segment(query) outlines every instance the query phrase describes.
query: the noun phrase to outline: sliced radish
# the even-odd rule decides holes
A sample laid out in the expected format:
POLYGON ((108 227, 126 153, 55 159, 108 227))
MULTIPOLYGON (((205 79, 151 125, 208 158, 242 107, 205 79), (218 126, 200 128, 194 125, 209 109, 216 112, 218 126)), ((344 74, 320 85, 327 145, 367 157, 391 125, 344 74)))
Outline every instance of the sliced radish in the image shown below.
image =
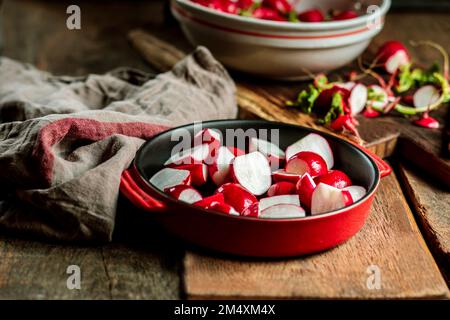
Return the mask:
POLYGON ((224 203, 225 202, 224 195, 221 193, 217 193, 211 196, 207 197, 206 197, 201 200, 194 203, 193 204, 201 207, 206 208, 213 203, 216 202, 224 203))
POLYGON ((297 218, 305 217, 307 212, 301 207, 296 205, 290 204, 280 204, 271 206, 260 212, 259 216, 260 218, 271 219, 297 218))
POLYGON ((170 168, 164 168, 153 175, 149 181, 152 184, 157 188, 162 191, 175 186, 184 184, 189 185, 191 181, 191 173, 187 170, 182 170, 170 168))
POLYGON ((193 148, 187 149, 179 153, 173 155, 163 164, 166 166, 173 166, 185 164, 203 163, 209 155, 210 148, 208 144, 203 144, 193 148))
POLYGON ((368 96, 368 100, 367 102, 368 106, 376 110, 376 111, 380 111, 382 112, 388 104, 389 102, 389 96, 385 89, 378 85, 370 85, 368 88, 369 93, 368 96))
POLYGON ((349 103, 352 115, 355 115, 361 112, 364 108, 366 104, 367 100, 368 91, 366 86, 360 83, 354 85, 351 91, 349 99, 349 103))
POLYGON ((242 212, 242 216, 254 217, 258 217, 259 215, 259 202, 255 202, 248 207, 242 212))
POLYGON ((297 182, 296 188, 302 205, 308 208, 311 208, 312 195, 316 187, 316 184, 311 176, 307 173, 297 182))
POLYGON ((285 169, 287 173, 291 173, 301 175, 307 173, 314 177, 319 176, 328 172, 327 165, 322 157, 318 154, 313 152, 307 151, 302 151, 289 158, 285 169))
POLYGON ((377 55, 378 63, 382 64, 387 72, 391 74, 396 73, 397 69, 404 65, 411 63, 410 57, 408 51, 404 45, 398 41, 386 41, 379 49, 377 55))
POLYGON ((215 201, 206 207, 206 209, 209 209, 232 215, 239 216, 239 214, 233 207, 226 203, 222 202, 217 202, 215 201))
POLYGON ((328 173, 315 178, 314 179, 315 184, 324 183, 331 186, 332 186, 336 188, 342 189, 348 186, 352 185, 351 179, 343 172, 339 170, 332 170, 328 172, 328 173))
POLYGON ((344 190, 349 192, 351 196, 352 201, 355 202, 364 197, 366 193, 366 189, 364 187, 355 185, 353 186, 349 186, 343 189, 344 190))
POLYGON ((315 189, 312 195, 311 208, 311 213, 312 215, 331 211, 339 209, 344 207, 352 203, 352 199, 347 196, 343 190, 333 187, 323 183, 319 183, 315 189))
POLYGON ((429 106, 435 103, 439 100, 440 96, 440 94, 439 90, 435 87, 431 85, 425 85, 420 88, 414 93, 413 98, 413 104, 415 108, 420 109, 425 109, 429 106))
POLYGON ((180 200, 189 203, 193 203, 202 200, 202 196, 201 195, 197 190, 190 186, 184 185, 179 185, 165 190, 166 193, 171 196, 178 200, 180 200))
POLYGON ((209 174, 214 183, 219 186, 226 182, 230 181, 230 169, 231 163, 235 157, 231 151, 226 147, 222 147, 224 146, 218 148, 214 158, 212 162, 208 167, 209 174))
POLYGON ((278 196, 268 197, 260 199, 259 204, 259 211, 261 212, 267 208, 274 205, 283 204, 291 204, 295 205, 300 206, 300 200, 298 195, 280 195, 278 196))
POLYGON ((296 192, 296 185, 293 183, 285 181, 281 181, 274 184, 268 189, 267 194, 270 197, 280 195, 284 195, 295 194, 296 192))
POLYGON ((258 151, 265 155, 269 160, 270 166, 271 164, 272 169, 277 169, 285 159, 285 153, 276 145, 270 142, 265 140, 254 138, 250 138, 249 149, 250 152, 258 151))
POLYGON ((277 170, 272 173, 272 177, 275 182, 280 182, 284 181, 294 183, 294 184, 298 182, 302 176, 303 175, 298 174, 294 174, 288 173, 283 169, 279 169, 281 170, 277 170))
POLYGON ((334 166, 334 159, 332 150, 327 140, 318 134, 314 133, 311 133, 289 146, 286 150, 286 160, 288 160, 293 156, 298 153, 302 151, 308 151, 316 153, 320 155, 325 161, 329 170, 334 166))
POLYGON ((260 152, 252 152, 248 154, 236 157, 231 164, 231 173, 234 180, 254 195, 261 195, 267 191, 271 184, 271 170, 268 159, 260 152))
POLYGON ((224 202, 230 205, 234 208, 241 213, 248 207, 252 204, 258 201, 256 197, 245 189, 245 188, 238 184, 234 183, 226 183, 217 189, 216 194, 222 194, 224 198, 224 202))
POLYGON ((190 171, 191 177, 191 181, 192 185, 196 186, 200 186, 207 182, 208 176, 208 167, 204 164, 198 163, 194 163, 196 164, 189 164, 181 165, 173 167, 173 168, 182 170, 186 170, 190 171))
POLYGON ((246 153, 245 151, 236 147, 234 147, 228 146, 227 148, 232 152, 235 157, 243 155, 247 154, 246 153))

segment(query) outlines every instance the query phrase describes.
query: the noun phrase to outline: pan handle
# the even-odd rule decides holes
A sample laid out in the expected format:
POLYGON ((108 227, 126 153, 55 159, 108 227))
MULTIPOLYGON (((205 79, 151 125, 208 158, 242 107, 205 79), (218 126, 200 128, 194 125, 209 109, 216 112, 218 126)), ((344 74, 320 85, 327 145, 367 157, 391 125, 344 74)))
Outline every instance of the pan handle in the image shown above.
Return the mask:
POLYGON ((362 146, 355 143, 353 143, 356 147, 368 155, 376 164, 379 170, 381 178, 382 178, 388 175, 392 172, 392 168, 390 167, 388 163, 383 160, 378 156, 374 153, 368 149, 362 146))
POLYGON ((137 207, 145 211, 156 212, 161 212, 167 210, 167 206, 160 201, 157 200, 150 196, 137 185, 132 176, 129 168, 122 173, 120 184, 120 190, 123 195, 132 203, 137 207))

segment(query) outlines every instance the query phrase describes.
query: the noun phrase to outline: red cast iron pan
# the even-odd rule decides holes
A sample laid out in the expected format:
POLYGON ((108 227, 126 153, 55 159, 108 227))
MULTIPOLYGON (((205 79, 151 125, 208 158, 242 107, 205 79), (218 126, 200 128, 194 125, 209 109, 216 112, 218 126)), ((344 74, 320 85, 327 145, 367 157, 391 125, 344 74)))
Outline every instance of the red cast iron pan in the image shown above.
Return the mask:
POLYGON ((162 168, 165 161, 170 157, 172 148, 179 142, 171 140, 172 136, 178 136, 187 130, 194 136, 194 125, 188 125, 163 132, 145 143, 138 151, 131 167, 123 173, 120 188, 121 192, 136 206, 158 221, 168 231, 184 240, 210 249, 233 254, 258 257, 286 257, 314 253, 330 248, 342 243, 358 232, 363 225, 369 213, 372 201, 381 177, 389 174, 392 170, 386 163, 371 152, 337 137, 303 127, 279 123, 255 120, 221 120, 201 123, 203 128, 214 128, 220 130, 225 137, 225 129, 258 129, 279 129, 279 144, 282 149, 308 134, 314 132, 319 134, 327 139, 334 153, 335 159, 335 168, 340 169, 347 173, 355 184, 363 186, 369 191, 364 197, 350 206, 335 211, 307 217, 274 220, 235 216, 203 209, 177 200, 168 196, 154 187, 148 182, 152 175, 162 168))

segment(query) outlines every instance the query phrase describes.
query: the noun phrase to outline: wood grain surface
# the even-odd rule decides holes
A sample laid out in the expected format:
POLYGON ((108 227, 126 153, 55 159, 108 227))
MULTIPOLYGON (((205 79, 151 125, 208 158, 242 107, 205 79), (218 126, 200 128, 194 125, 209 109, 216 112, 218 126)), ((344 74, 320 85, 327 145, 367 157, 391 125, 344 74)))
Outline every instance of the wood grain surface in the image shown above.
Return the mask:
POLYGON ((376 195, 371 213, 366 224, 358 234, 343 245, 319 254, 287 260, 253 260, 216 256, 199 252, 188 252, 184 262, 185 288, 188 297, 192 299, 211 298, 291 298, 295 299, 324 298, 448 298, 448 289, 432 257, 415 224, 414 219, 394 174, 384 178, 376 195), (373 265, 378 267, 381 273, 381 288, 372 290, 367 288, 368 268, 373 265))

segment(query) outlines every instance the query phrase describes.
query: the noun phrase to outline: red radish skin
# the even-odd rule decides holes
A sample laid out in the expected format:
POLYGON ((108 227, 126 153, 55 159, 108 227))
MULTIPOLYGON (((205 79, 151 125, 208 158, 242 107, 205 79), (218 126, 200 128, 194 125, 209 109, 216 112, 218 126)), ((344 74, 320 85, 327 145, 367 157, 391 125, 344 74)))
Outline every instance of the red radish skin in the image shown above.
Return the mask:
POLYGON ((265 7, 273 9, 284 15, 287 14, 293 10, 292 5, 286 0, 262 0, 262 6, 265 7))
POLYGON ((242 212, 242 216, 253 217, 257 218, 259 215, 259 202, 255 202, 248 207, 242 212))
POLYGON ((332 170, 327 173, 318 177, 314 178, 314 182, 317 184, 322 183, 332 186, 339 189, 343 189, 344 188, 352 185, 352 182, 350 178, 343 172, 339 170, 332 170))
POLYGON ((303 206, 308 207, 306 208, 311 208, 312 195, 316 186, 316 184, 312 178, 309 174, 305 174, 297 183, 296 187, 299 198, 303 206))
POLYGON ((230 169, 231 163, 235 157, 231 151, 227 147, 223 147, 223 146, 218 149, 212 162, 208 167, 209 174, 213 182, 218 186, 219 186, 227 182, 231 181, 230 173, 230 169))
POLYGON ((249 151, 252 152, 258 151, 265 155, 268 159, 271 166, 272 170, 277 169, 281 166, 284 161, 285 157, 285 153, 276 145, 268 141, 260 139, 255 138, 251 138, 249 144, 249 151))
POLYGON ((328 173, 326 161, 318 154, 313 152, 307 151, 303 151, 296 154, 289 159, 286 165, 285 169, 287 173, 291 173, 301 175, 307 173, 314 177, 322 175, 328 173))
POLYGON ((360 83, 356 84, 355 84, 351 90, 350 96, 349 99, 349 103, 352 116, 353 115, 359 114, 364 108, 366 104, 367 100, 367 87, 364 85, 360 83))
POLYGON ((295 205, 300 206, 300 200, 298 195, 280 195, 278 196, 268 197, 260 199, 259 204, 259 211, 261 212, 267 208, 275 205, 282 204, 291 204, 295 205))
POLYGON ((347 103, 351 93, 350 90, 347 89, 339 85, 334 85, 333 87, 323 90, 319 95, 316 101, 315 102, 315 108, 317 107, 318 109, 323 110, 328 110, 330 107, 332 102, 333 96, 337 93, 339 93, 342 97, 345 105, 347 103))
POLYGON ((246 153, 245 151, 239 148, 235 147, 228 146, 227 148, 232 152, 235 157, 243 155, 247 154, 246 153))
POLYGON ((337 210, 351 204, 352 203, 352 199, 348 197, 347 190, 343 191, 343 190, 333 187, 323 183, 319 183, 314 190, 311 201, 311 214, 313 215, 332 211, 337 210))
POLYGON ((287 173, 284 169, 280 169, 278 170, 277 170, 272 173, 272 177, 275 182, 288 182, 296 184, 300 179, 302 176, 298 174, 293 174, 287 173))
POLYGON ((301 207, 296 205, 288 204, 278 204, 265 209, 260 212, 259 217, 265 219, 275 219, 296 218, 301 218, 306 216, 305 210, 301 207))
POLYGON ((244 155, 236 157, 231 164, 231 174, 234 181, 238 183, 253 194, 258 196, 263 194, 268 190, 271 185, 271 170, 268 159, 260 152, 252 152, 244 155))
POLYGON ((180 185, 165 190, 165 194, 166 193, 176 199, 182 201, 186 202, 191 204, 199 201, 203 199, 201 195, 197 190, 190 186, 184 185, 180 185))
POLYGON ((356 84, 355 82, 351 81, 347 82, 341 83, 335 83, 334 85, 340 88, 342 88, 346 90, 351 91, 356 84))
POLYGON ((222 194, 224 198, 224 202, 230 205, 234 208, 240 213, 241 213, 248 207, 252 204, 258 201, 256 197, 240 185, 235 183, 226 183, 217 189, 216 194, 222 194))
POLYGON ((332 150, 329 144, 326 139, 319 135, 314 133, 311 133, 289 146, 286 150, 286 160, 288 160, 293 156, 298 153, 302 151, 308 151, 316 153, 320 155, 325 161, 328 169, 332 168, 334 164, 334 158, 332 150))
POLYGON ((296 192, 296 185, 293 183, 285 181, 281 181, 274 184, 268 189, 267 194, 270 197, 280 195, 284 195, 295 194, 296 192))
POLYGON ((435 87, 431 85, 425 85, 420 88, 414 93, 413 98, 413 104, 415 108, 420 109, 425 109, 429 106, 435 103, 439 100, 440 96, 440 94, 439 90, 435 87))
POLYGON ((163 164, 166 166, 175 166, 184 164, 188 164, 203 163, 208 157, 210 153, 210 148, 208 144, 202 144, 193 148, 187 149, 173 155, 163 164))
POLYGON ((368 118, 373 118, 377 117, 381 115, 381 113, 368 106, 366 106, 366 107, 363 113, 362 112, 363 116, 364 116, 368 118))
POLYGON ((204 164, 188 164, 184 165, 181 165, 173 167, 176 169, 183 170, 187 170, 190 172, 191 176, 191 184, 195 186, 200 186, 206 183, 208 179, 208 167, 204 164))
POLYGON ((182 170, 170 168, 163 168, 152 176, 149 181, 152 184, 157 188, 162 191, 175 186, 180 185, 190 185, 191 181, 191 173, 187 170, 182 170))
POLYGON ((348 11, 344 11, 338 14, 333 17, 333 20, 346 20, 353 19, 358 17, 358 15, 355 11, 351 10, 346 10, 348 11))
POLYGON ((345 191, 349 192, 351 198, 351 202, 353 203, 356 202, 365 196, 366 192, 366 191, 365 187, 353 185, 355 186, 350 186, 343 189, 345 191))
POLYGON ((321 22, 325 20, 323 15, 322 12, 318 9, 312 9, 299 13, 298 15, 298 19, 302 22, 321 22))
POLYGON ((213 202, 206 207, 206 209, 214 210, 219 212, 231 215, 239 216, 239 214, 233 207, 226 203, 222 202, 215 202, 217 201, 213 202))
POLYGON ((421 118, 414 121, 414 123, 415 125, 431 129, 438 129, 440 126, 439 122, 434 118, 433 118, 427 114, 424 114, 421 118))
POLYGON ((250 9, 250 8, 254 3, 254 1, 252 0, 238 0, 237 4, 238 8, 243 9, 241 10, 246 10, 250 9))
POLYGON ((281 15, 275 10, 270 8, 264 7, 259 7, 254 10, 252 14, 253 17, 259 19, 275 21, 287 21, 287 19, 281 15))
POLYGON ((213 129, 207 128, 198 132, 194 137, 194 145, 206 144, 211 145, 211 144, 218 147, 221 143, 221 133, 218 131, 213 129))
POLYGON ((393 74, 402 66, 411 63, 410 56, 407 49, 401 42, 397 41, 388 41, 383 44, 379 49, 377 55, 376 54, 377 64, 382 64, 385 70, 388 74, 393 74))
POLYGON ((206 197, 201 200, 194 203, 193 204, 197 206, 199 206, 203 208, 206 208, 213 203, 216 202, 224 203, 225 201, 224 195, 221 193, 216 193, 216 194, 206 197))

